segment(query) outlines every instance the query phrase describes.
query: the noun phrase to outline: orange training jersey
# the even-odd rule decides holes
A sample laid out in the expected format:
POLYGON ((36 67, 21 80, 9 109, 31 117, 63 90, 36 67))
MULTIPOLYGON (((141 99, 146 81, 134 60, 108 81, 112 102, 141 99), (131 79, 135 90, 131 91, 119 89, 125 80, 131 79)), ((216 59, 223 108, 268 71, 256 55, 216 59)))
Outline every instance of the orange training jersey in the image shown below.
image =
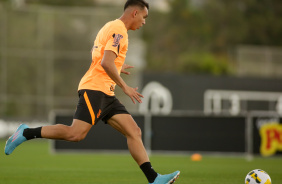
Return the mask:
POLYGON ((128 37, 127 30, 124 24, 121 20, 117 19, 116 20, 109 22, 103 27, 101 29, 97 35, 92 50, 92 61, 91 65, 89 69, 86 73, 81 80, 79 84, 78 90, 87 89, 101 91, 110 96, 114 96, 114 89, 116 84, 107 74, 101 65, 101 61, 103 57, 105 50, 110 50, 114 52, 118 57, 114 61, 118 71, 120 73, 122 66, 124 63, 128 47, 128 37))

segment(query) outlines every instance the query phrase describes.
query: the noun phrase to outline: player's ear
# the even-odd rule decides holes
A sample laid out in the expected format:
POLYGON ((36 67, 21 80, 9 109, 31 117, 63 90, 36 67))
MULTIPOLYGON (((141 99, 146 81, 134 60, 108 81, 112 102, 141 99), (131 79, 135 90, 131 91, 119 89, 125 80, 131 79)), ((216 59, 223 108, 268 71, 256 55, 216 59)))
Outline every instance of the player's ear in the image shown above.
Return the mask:
POLYGON ((133 14, 134 19, 137 15, 138 11, 136 10, 134 10, 132 16, 133 14))

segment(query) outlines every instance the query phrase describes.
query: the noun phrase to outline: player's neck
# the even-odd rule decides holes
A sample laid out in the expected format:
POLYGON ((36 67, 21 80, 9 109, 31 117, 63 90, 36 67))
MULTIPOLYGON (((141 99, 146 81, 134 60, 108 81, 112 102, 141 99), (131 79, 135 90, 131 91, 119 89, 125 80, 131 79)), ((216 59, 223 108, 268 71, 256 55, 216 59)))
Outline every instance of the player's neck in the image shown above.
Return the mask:
POLYGON ((131 25, 131 21, 127 18, 125 14, 124 14, 118 19, 121 20, 123 22, 128 32, 129 29, 130 30, 131 25))

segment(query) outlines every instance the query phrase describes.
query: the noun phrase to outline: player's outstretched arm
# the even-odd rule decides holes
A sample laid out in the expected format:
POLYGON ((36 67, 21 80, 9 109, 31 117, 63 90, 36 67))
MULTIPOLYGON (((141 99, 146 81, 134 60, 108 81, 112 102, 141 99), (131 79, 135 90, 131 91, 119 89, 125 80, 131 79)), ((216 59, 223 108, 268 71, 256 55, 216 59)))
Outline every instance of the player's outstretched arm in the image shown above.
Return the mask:
POLYGON ((117 56, 116 55, 113 51, 107 50, 106 51, 105 49, 103 58, 101 62, 101 65, 112 80, 120 87, 121 87, 125 94, 129 96, 133 102, 135 104, 136 104, 135 100, 140 103, 142 103, 142 101, 140 97, 142 97, 144 96, 137 92, 137 90, 139 88, 132 88, 128 86, 120 76, 114 62, 117 56))

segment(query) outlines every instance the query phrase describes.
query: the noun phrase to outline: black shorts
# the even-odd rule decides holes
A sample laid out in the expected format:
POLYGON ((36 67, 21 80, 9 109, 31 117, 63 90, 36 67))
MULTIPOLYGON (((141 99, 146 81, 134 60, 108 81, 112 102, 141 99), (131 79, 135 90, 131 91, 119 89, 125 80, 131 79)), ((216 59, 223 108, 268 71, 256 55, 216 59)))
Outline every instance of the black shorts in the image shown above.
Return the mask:
POLYGON ((79 90, 78 92, 79 96, 79 100, 76 111, 74 115, 74 119, 76 119, 84 121, 94 125, 100 120, 102 120, 106 123, 111 117, 117 114, 129 114, 124 105, 121 104, 118 99, 114 96, 110 96, 100 91, 88 90, 79 90))

